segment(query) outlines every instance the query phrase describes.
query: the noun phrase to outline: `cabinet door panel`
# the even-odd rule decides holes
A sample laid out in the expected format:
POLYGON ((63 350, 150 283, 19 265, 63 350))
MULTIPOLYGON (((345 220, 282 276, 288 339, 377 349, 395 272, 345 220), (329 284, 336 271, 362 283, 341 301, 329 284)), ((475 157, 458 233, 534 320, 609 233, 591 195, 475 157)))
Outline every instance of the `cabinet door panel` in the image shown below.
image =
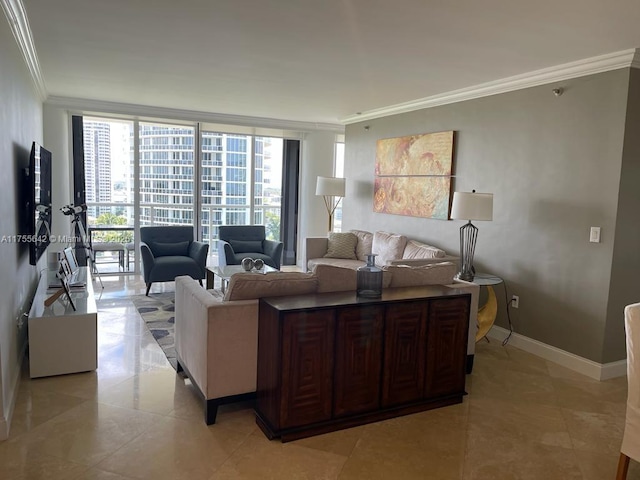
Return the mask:
POLYGON ((426 332, 427 302, 408 302, 386 306, 385 320, 385 343, 382 405, 387 406, 414 401, 423 398, 424 394, 426 332))
POLYGON ((426 397, 434 397, 464 392, 465 382, 465 370, 468 328, 469 303, 468 298, 457 298, 459 299, 435 300, 430 303, 428 329, 426 382, 426 397))
POLYGON ((334 331, 335 310, 321 310, 319 311, 295 312, 285 314, 283 320, 282 397, 281 411, 282 427, 292 427, 327 420, 331 417, 334 331))
POLYGON ((338 416, 369 411, 379 408, 380 394, 380 376, 382 361, 382 347, 383 307, 371 306, 344 308, 339 311, 336 321, 336 346, 334 396, 334 416, 338 416))

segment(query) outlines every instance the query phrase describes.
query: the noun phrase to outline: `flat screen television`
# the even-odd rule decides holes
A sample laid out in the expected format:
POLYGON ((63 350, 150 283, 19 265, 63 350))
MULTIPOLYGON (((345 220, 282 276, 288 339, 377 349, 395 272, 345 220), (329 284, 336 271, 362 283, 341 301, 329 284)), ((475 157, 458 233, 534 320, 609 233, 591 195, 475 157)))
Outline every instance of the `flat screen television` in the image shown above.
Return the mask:
POLYGON ((28 182, 28 198, 27 213, 30 217, 28 224, 27 240, 30 247, 30 264, 35 265, 50 243, 52 219, 52 154, 36 142, 33 141, 27 174, 28 182))

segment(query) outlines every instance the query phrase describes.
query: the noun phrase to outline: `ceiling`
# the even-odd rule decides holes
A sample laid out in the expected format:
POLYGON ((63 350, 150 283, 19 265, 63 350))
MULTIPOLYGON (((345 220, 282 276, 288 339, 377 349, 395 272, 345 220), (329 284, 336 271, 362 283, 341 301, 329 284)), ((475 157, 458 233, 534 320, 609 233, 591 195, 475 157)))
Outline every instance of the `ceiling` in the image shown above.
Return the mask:
POLYGON ((205 112, 306 122, 337 124, 358 112, 365 112, 600 55, 640 47, 640 1, 636 0, 386 0, 23 0, 48 95, 205 112))

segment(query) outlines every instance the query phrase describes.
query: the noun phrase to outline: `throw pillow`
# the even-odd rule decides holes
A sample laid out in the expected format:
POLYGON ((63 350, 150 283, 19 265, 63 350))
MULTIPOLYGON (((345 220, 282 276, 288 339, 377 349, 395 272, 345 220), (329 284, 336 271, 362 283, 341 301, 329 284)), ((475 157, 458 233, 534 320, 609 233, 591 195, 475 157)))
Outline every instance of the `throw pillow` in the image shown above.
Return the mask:
POLYGON ((157 242, 153 242, 150 246, 152 252, 155 257, 166 256, 188 256, 190 241, 185 241, 183 242, 173 242, 169 243, 157 242))
POLYGON ((418 242, 414 240, 408 241, 403 254, 402 259, 407 259, 440 258, 445 257, 446 253, 442 250, 432 246, 418 242))
POLYGON ((234 253, 263 253, 262 241, 258 240, 229 240, 229 243, 233 249, 234 253))
POLYGON ((341 233, 335 232, 331 232, 329 235, 327 252, 323 257, 347 259, 356 259, 356 255, 355 251, 358 239, 358 238, 355 234, 348 232, 341 233))
POLYGON ((401 259, 408 239, 405 236, 382 231, 378 231, 373 234, 372 253, 377 254, 376 261, 376 265, 385 265, 388 261, 396 259, 401 259))
POLYGON ((373 235, 371 232, 359 230, 350 230, 350 232, 355 234, 359 238, 356 247, 356 257, 358 260, 366 262, 367 258, 366 256, 372 253, 372 249, 373 235))

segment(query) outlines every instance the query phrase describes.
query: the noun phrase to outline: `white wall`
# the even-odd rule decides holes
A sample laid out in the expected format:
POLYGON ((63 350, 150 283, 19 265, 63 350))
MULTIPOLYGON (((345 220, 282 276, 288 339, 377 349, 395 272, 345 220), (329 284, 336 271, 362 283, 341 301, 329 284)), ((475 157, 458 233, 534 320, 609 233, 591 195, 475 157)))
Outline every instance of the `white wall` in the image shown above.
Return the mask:
MULTIPOLYGON (((303 141, 301 159, 300 177, 299 214, 298 247, 297 265, 302 268, 305 255, 305 241, 306 237, 326 236, 328 228, 328 215, 323 198, 315 195, 317 176, 333 176, 333 170, 335 150, 336 134, 329 132, 315 132, 306 134, 303 141)), ((346 195, 350 194, 347 187, 346 195)))
MULTIPOLYGON (((32 142, 44 143, 42 137, 42 105, 7 21, 2 15, 0 21, 0 217, 0 237, 19 234, 25 213, 24 196, 24 170, 27 166, 32 142)), ((17 394, 21 363, 26 343, 26 328, 17 328, 21 314, 27 310, 37 283, 38 272, 46 263, 46 258, 42 258, 38 267, 29 265, 28 245, 4 241, 0 245, 0 320, 0 440, 7 438, 11 415, 17 394)))
MULTIPOLYGON (((70 118, 66 110, 50 106, 45 103, 43 110, 44 134, 44 143, 51 152, 54 163, 52 175, 52 183, 55 187, 52 192, 52 208, 53 212, 52 225, 52 233, 55 238, 63 237, 71 234, 71 221, 69 216, 63 215, 60 211, 60 207, 73 203, 73 197, 70 140, 70 118)), ((63 242, 50 245, 48 252, 57 252, 62 250, 67 243, 63 242)))

